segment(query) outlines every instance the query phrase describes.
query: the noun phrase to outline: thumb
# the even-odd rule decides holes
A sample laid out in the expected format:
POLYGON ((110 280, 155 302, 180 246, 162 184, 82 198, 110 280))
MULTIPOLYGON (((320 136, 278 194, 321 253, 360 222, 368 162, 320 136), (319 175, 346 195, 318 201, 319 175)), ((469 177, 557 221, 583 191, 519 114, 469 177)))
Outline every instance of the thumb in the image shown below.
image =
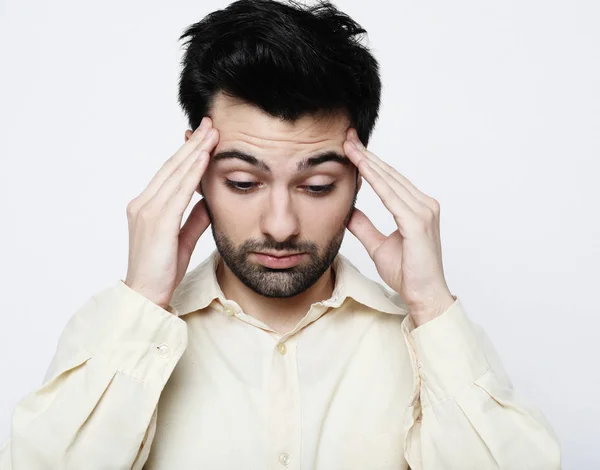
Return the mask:
POLYGON ((378 230, 364 213, 360 209, 355 208, 347 227, 350 232, 360 241, 367 251, 370 257, 373 259, 375 250, 388 238, 378 230))
POLYGON ((189 258, 193 251, 199 238, 203 234, 210 224, 210 218, 209 220, 204 197, 193 206, 193 207, 186 221, 180 229, 179 238, 180 250, 183 250, 182 256, 189 258))

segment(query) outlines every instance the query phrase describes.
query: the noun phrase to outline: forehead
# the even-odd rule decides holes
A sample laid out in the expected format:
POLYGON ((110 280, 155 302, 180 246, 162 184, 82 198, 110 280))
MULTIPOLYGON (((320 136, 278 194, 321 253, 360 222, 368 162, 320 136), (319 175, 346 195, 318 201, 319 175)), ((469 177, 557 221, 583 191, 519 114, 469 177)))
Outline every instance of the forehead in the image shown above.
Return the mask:
POLYGON ((293 123, 276 118, 249 104, 222 94, 217 94, 213 102, 211 113, 213 124, 219 131, 220 135, 219 143, 214 152, 233 149, 249 151, 263 159, 274 161, 283 158, 290 161, 290 157, 303 156, 319 151, 332 150, 343 153, 343 143, 346 138, 346 132, 349 127, 349 120, 345 114, 329 115, 324 114, 309 116, 303 116, 293 123))

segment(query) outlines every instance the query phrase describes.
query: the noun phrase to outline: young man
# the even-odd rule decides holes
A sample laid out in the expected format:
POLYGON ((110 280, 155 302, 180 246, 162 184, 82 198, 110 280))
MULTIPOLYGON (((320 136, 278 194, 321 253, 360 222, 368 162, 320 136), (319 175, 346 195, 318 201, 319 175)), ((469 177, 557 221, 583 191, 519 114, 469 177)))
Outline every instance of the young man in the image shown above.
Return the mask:
POLYGON ((142 193, 127 205, 130 250, 127 277, 92 297, 67 323, 42 386, 21 401, 15 409, 11 437, 0 453, 1 470, 82 469, 252 469, 357 470, 560 469, 560 450, 555 435, 541 413, 518 400, 486 335, 468 319, 459 299, 451 294, 444 279, 439 228, 439 204, 366 148, 378 112, 381 89, 376 59, 355 38, 365 30, 330 4, 306 7, 263 0, 241 0, 193 25, 181 36, 188 39, 179 97, 193 130, 186 131, 185 144, 165 163, 142 193), (385 237, 354 204, 364 178, 397 222, 397 231, 385 237), (339 251, 346 228, 363 243, 387 287, 363 276, 339 251), (209 225, 218 248, 201 264, 186 274, 193 249, 209 225), (203 197, 181 227, 182 217, 196 189, 203 197))

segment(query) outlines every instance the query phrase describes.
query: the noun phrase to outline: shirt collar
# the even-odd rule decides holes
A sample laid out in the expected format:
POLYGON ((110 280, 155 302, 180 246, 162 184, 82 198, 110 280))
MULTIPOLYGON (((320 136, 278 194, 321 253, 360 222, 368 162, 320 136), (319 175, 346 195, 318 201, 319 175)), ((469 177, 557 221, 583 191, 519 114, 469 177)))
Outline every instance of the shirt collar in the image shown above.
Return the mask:
MULTIPOLYGON (((406 304, 397 293, 389 289, 385 286, 365 276, 342 254, 338 253, 332 265, 335 275, 335 285, 331 298, 325 302, 332 307, 338 307, 349 297, 363 305, 381 312, 392 314, 407 315, 408 311, 406 304)), ((216 270, 220 257, 217 248, 199 265, 186 274, 174 293, 170 305, 176 316, 182 316, 205 308, 217 298, 224 306, 227 300, 217 281, 216 270)))

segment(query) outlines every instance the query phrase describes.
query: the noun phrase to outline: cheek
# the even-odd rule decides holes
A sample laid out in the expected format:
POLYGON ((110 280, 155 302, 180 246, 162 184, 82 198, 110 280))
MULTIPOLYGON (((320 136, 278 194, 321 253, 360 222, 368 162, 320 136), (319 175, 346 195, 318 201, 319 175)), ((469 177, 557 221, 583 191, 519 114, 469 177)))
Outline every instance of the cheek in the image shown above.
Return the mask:
POLYGON ((340 226, 344 223, 345 219, 348 214, 352 200, 352 195, 338 190, 337 194, 322 199, 305 197, 300 207, 300 220, 302 220, 302 228, 305 233, 311 235, 315 238, 328 239, 340 230, 340 226))
POLYGON ((209 178, 203 184, 205 196, 209 204, 219 231, 223 232, 231 239, 237 242, 245 240, 250 234, 254 233, 258 224, 258 217, 259 211, 256 207, 256 203, 250 202, 250 198, 241 197, 232 192, 223 184, 215 178, 209 178))

